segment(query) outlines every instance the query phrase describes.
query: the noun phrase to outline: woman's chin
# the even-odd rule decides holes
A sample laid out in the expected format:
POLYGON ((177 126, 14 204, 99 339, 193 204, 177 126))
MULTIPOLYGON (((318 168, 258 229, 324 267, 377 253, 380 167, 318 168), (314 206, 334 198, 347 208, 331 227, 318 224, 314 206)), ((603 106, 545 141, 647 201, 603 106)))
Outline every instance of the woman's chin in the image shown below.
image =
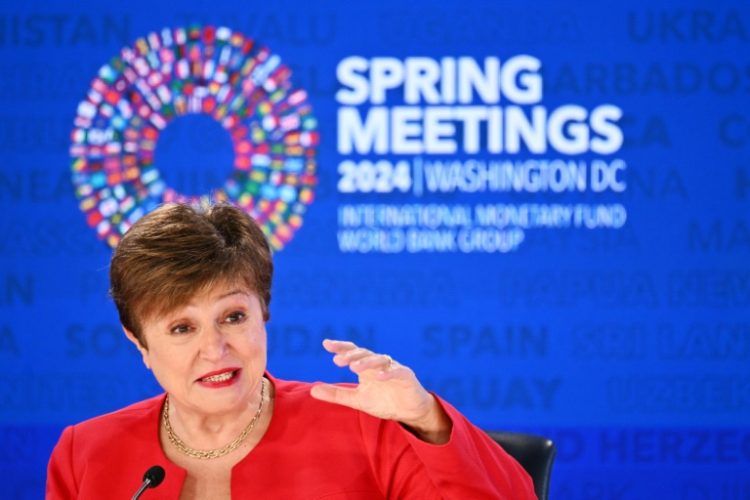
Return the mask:
POLYGON ((239 410, 243 411, 257 399, 253 397, 254 392, 250 389, 252 386, 250 382, 240 377, 237 377, 228 383, 207 385, 205 384, 196 384, 197 405, 201 407, 206 413, 221 413, 235 411, 239 410))

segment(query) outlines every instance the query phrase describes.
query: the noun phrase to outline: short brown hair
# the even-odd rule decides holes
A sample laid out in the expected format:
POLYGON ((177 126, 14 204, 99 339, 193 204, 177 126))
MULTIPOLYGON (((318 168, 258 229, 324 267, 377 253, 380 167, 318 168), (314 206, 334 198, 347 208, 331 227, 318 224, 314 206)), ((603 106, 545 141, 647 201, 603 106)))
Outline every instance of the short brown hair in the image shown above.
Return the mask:
POLYGON ((260 298, 265 321, 269 319, 273 266, 270 248, 262 231, 255 221, 238 208, 224 204, 201 207, 179 204, 166 204, 156 209, 136 222, 126 233, 114 251, 110 265, 110 293, 117 307, 122 325, 134 334, 142 346, 147 347, 142 334, 142 322, 153 315, 166 313, 188 302, 195 294, 223 281, 244 284, 260 298))

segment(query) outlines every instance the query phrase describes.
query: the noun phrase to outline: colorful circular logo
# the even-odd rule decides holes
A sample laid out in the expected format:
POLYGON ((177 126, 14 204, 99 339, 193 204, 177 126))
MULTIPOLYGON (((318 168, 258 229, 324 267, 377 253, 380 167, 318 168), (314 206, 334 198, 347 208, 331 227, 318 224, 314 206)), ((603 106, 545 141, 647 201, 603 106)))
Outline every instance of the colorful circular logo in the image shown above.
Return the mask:
POLYGON ((292 88, 290 71, 276 55, 254 41, 225 27, 206 26, 163 30, 137 40, 100 69, 83 101, 79 104, 72 134, 72 177, 81 210, 86 214, 87 223, 113 248, 133 223, 160 204, 170 202, 204 204, 210 201, 229 202, 241 208, 259 222, 274 249, 282 249, 301 225, 305 208, 313 201, 316 182, 316 148, 320 140, 305 90, 292 88), (199 196, 182 194, 169 186, 163 179, 154 160, 157 138, 172 120, 184 115, 205 113, 221 124, 231 137, 234 153, 233 171, 221 187, 199 196))

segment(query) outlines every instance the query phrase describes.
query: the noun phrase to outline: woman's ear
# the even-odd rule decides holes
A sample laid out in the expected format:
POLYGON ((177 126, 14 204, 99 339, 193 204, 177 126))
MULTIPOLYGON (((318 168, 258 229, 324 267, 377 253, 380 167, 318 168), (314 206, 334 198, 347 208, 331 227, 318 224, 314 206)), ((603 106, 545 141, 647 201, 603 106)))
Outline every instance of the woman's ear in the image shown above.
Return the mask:
POLYGON ((149 352, 147 348, 143 346, 136 336, 129 330, 123 326, 123 330, 127 338, 134 344, 141 354, 145 366, 150 370, 149 356, 149 352))

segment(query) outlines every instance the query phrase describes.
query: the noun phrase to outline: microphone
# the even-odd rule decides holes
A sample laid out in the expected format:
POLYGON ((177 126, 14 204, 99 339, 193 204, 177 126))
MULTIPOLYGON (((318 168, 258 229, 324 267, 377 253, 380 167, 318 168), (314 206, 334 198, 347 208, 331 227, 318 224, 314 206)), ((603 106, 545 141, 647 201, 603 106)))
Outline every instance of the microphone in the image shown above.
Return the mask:
POLYGON ((131 500, 137 500, 147 488, 154 488, 160 485, 165 476, 165 471, 160 465, 154 465, 145 472, 143 478, 143 483, 133 496, 131 500))

